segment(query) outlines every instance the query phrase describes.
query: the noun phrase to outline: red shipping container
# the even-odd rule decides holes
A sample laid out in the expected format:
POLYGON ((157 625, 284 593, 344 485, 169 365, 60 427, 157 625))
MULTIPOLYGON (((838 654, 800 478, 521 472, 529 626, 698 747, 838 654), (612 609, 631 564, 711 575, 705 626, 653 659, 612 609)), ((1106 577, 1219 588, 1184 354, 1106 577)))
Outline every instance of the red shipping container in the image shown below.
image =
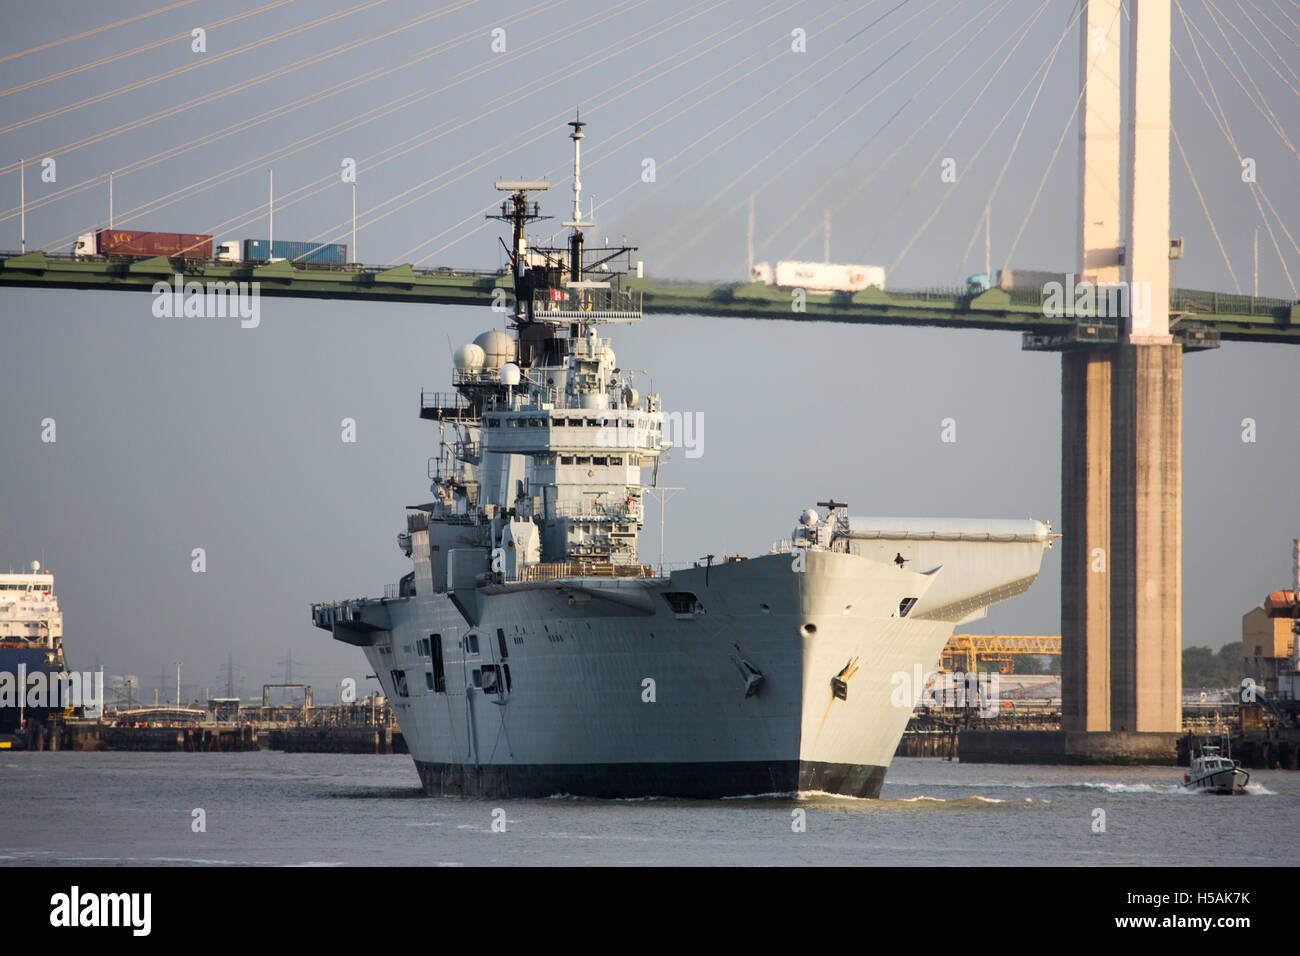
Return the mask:
POLYGON ((97 250, 99 255, 136 256, 145 257, 162 256, 192 259, 212 259, 212 235, 171 233, 113 229, 104 229, 97 232, 97 250))

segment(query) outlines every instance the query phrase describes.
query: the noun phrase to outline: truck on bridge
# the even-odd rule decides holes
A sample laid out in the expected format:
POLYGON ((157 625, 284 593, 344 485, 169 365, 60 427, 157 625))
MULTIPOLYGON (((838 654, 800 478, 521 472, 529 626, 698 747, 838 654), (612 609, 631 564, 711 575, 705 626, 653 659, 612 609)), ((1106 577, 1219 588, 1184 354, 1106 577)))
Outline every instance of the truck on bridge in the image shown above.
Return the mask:
POLYGON ((97 257, 114 258, 149 258, 159 256, 190 260, 207 260, 212 258, 213 237, 209 235, 115 229, 100 229, 95 232, 81 235, 74 244, 73 255, 78 259, 97 257))
POLYGON ((346 244, 285 240, 247 239, 220 242, 217 248, 217 262, 236 263, 243 261, 267 261, 288 260, 292 262, 326 265, 342 265, 348 262, 348 248, 346 244))
POLYGON ((1068 276, 1064 273, 1039 270, 1009 269, 1000 269, 993 273, 981 273, 969 276, 967 280, 968 291, 973 294, 978 294, 993 288, 1008 290, 1014 287, 1042 287, 1051 282, 1056 282, 1064 286, 1067 282, 1068 276))
POLYGON ((873 286, 884 289, 885 272, 882 267, 877 266, 794 261, 777 261, 775 268, 765 262, 755 264, 751 269, 750 280, 781 288, 801 288, 810 293, 843 292, 857 292, 873 286))

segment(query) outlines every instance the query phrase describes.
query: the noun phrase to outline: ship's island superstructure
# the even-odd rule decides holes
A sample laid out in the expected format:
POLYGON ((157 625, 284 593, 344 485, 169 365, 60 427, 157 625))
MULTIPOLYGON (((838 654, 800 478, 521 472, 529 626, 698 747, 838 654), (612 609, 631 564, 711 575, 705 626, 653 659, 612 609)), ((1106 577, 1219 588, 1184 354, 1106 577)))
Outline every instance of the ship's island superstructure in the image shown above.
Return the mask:
POLYGON ((489 330, 455 352, 451 393, 421 394, 420 416, 439 425, 438 454, 429 461, 432 501, 410 508, 398 545, 414 566, 385 597, 313 605, 313 623, 362 650, 393 705, 427 794, 711 797, 816 790, 875 797, 928 671, 934 668, 952 627, 1029 588, 1054 537, 1042 522, 851 518, 833 499, 803 513, 791 538, 759 558, 708 560, 674 571, 644 563, 637 552, 644 490, 656 486, 668 443, 658 394, 641 395, 600 330, 641 319, 640 301, 619 282, 633 247, 592 248, 585 243, 579 179, 583 122, 574 120, 573 214, 564 247, 530 246, 524 227, 544 217, 528 194, 550 188, 547 182, 497 182, 508 197, 495 217, 513 226, 509 255, 514 301, 509 331, 489 330))

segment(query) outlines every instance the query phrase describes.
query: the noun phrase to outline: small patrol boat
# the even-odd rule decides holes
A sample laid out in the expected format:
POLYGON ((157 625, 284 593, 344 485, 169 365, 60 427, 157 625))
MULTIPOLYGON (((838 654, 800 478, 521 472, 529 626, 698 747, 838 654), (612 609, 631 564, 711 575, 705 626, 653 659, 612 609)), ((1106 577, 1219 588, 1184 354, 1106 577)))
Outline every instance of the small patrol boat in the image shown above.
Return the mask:
POLYGON ((1220 745, 1202 744, 1197 754, 1193 757, 1189 771, 1184 776, 1184 785, 1187 789, 1225 795, 1243 794, 1250 775, 1239 767, 1239 763, 1222 753, 1220 745))

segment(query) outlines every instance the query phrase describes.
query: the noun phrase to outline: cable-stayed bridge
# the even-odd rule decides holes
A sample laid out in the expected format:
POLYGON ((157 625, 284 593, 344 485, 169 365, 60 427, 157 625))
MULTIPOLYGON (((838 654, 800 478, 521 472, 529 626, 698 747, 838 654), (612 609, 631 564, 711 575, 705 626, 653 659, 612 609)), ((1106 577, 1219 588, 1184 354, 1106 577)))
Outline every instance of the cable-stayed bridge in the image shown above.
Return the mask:
MULTIPOLYGON (((593 209, 628 217, 652 211, 647 184, 671 185, 829 77, 857 81, 807 107, 803 121, 772 133, 772 146, 735 170, 708 203, 682 217, 662 236, 646 277, 628 280, 646 311, 805 321, 850 321, 1021 332, 1026 348, 1061 350, 1063 402, 1063 664, 1066 729, 1079 731, 1172 733, 1177 730, 1181 625, 1181 354, 1227 341, 1285 343, 1300 340, 1300 316, 1291 269, 1300 247, 1233 128, 1241 118, 1223 104, 1233 86, 1296 160, 1300 154, 1260 83, 1268 79, 1300 98, 1300 6, 1292 0, 1128 0, 1077 2, 1054 44, 1025 44, 1050 5, 999 0, 940 8, 935 0, 799 11, 801 26, 785 29, 800 4, 767 3, 722 31, 692 33, 672 56, 603 85, 598 106, 618 113, 618 99, 734 40, 751 44, 752 53, 611 132, 610 140, 629 147, 727 89, 744 89, 766 58, 785 57, 803 43, 839 41, 851 53, 834 62, 813 59, 656 165, 660 179, 644 172, 593 209), (1079 50, 1077 98, 1054 109, 1065 122, 1015 235, 999 245, 999 261, 1014 264, 1069 132, 1078 133, 1077 222, 1059 226, 1076 237, 1076 257, 1059 272, 1101 288, 1146 289, 1145 310, 1060 309, 1045 284, 984 289, 950 282, 913 292, 893 287, 819 295, 753 282, 675 282, 668 280, 752 195, 779 188, 786 174, 875 104, 901 102, 862 147, 866 149, 955 63, 982 60, 890 153, 859 177, 837 169, 806 197, 803 207, 851 209, 895 157, 906 156, 914 137, 962 95, 971 105, 898 193, 911 193, 925 177, 945 175, 949 153, 972 165, 983 156, 1002 159, 979 221, 959 223, 972 231, 959 270, 985 235, 985 275, 992 273, 989 224, 1054 64, 1071 44, 1079 50), (1241 166, 1242 196, 1255 210, 1291 296, 1244 295, 1227 248, 1242 238, 1222 232, 1169 112, 1174 87, 1200 101, 1241 166), (1188 243, 1219 250, 1235 289, 1183 289, 1171 283, 1171 168, 1180 159, 1207 224, 1188 243), (976 103, 987 96, 1010 105, 964 144, 953 142, 976 103), (1024 85, 1002 89, 1001 67, 1026 48, 1042 57, 1024 85), (891 40, 907 25, 923 40, 891 40), (779 170, 759 172, 790 152, 779 170)), ((28 251, 26 217, 103 188, 108 192, 109 223, 135 222, 258 171, 343 129, 470 83, 494 68, 476 64, 438 83, 124 210, 113 210, 114 179, 153 168, 243 129, 268 128, 309 100, 278 103, 226 127, 26 201, 27 169, 103 144, 108 139, 181 114, 171 106, 41 152, 0 170, 18 174, 21 204, 0 216, 20 223, 18 249, 0 258, 0 287, 152 291, 161 283, 258 282, 261 296, 509 306, 509 274, 421 267, 479 233, 491 205, 445 224, 382 267, 309 268, 288 262, 226 264, 165 257, 73 257, 62 251, 81 233, 102 225, 95 218, 28 251)), ((354 260, 358 234, 440 191, 480 180, 524 145, 554 135, 568 109, 512 130, 510 147, 479 152, 310 237, 318 244, 350 239, 354 260)), ((617 61, 639 45, 681 30, 711 6, 701 2, 611 44, 582 47, 536 81, 537 92, 617 61)), ((238 233, 319 196, 339 181, 333 172, 205 227, 212 235, 238 233)), ((359 165, 367 170, 517 106, 519 96, 507 94, 476 106, 472 120, 450 119, 377 152, 359 165)), ((881 229, 898 232, 888 271, 956 225, 949 190, 920 224, 885 221, 881 229)), ((317 100, 484 38, 484 31, 465 31, 408 57, 320 90, 317 100)), ((577 33, 641 5, 629 0, 557 29, 539 28, 534 46, 573 49, 577 33)), ((0 127, 2 137, 102 102, 118 91, 106 91, 0 127)), ((212 91, 214 100, 274 79, 270 71, 212 91)), ((295 32, 377 8, 380 0, 293 27, 295 32)), ((559 7, 554 1, 527 7, 504 30, 559 7)), ((384 39, 379 30, 325 54, 338 55, 384 39)), ((821 231, 816 225, 783 246, 793 256, 821 231)), ((452 3, 414 19, 427 23, 466 4, 452 3)))

